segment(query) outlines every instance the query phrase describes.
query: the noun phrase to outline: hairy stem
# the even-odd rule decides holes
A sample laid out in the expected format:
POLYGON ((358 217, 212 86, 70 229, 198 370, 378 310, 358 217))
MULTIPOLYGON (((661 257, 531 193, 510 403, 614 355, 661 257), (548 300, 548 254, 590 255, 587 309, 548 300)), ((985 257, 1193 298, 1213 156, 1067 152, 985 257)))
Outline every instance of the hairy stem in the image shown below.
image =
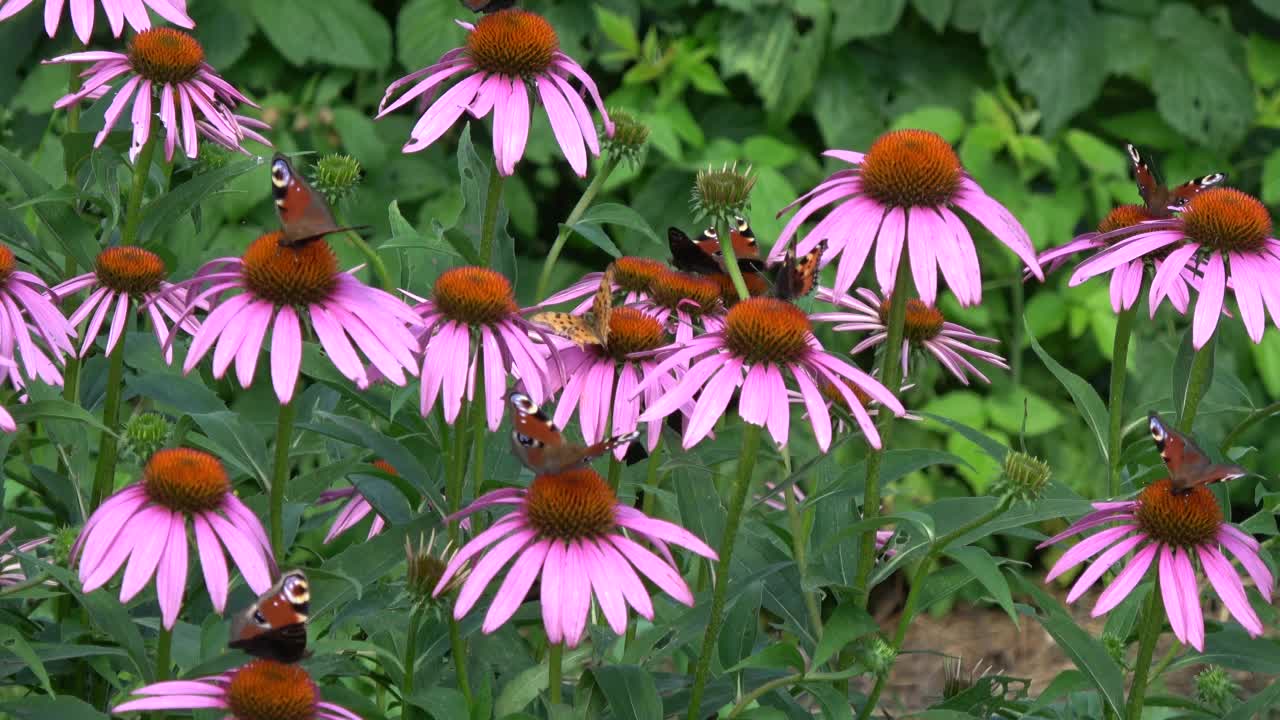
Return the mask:
POLYGON ((1178 429, 1184 432, 1190 432, 1201 401, 1208 390, 1212 382, 1213 359, 1217 337, 1216 333, 1200 350, 1196 351, 1188 377, 1188 381, 1178 419, 1178 429))
POLYGON ((821 635, 823 627, 821 610, 817 597, 817 591, 805 589, 808 583, 807 546, 807 532, 806 525, 797 505, 793 488, 784 491, 784 500, 790 528, 793 555, 801 582, 802 592, 813 629, 817 636, 821 635))
POLYGON ((1143 708, 1153 653, 1163 625, 1162 610, 1162 602, 1157 587, 1152 587, 1143 608, 1141 624, 1139 631, 1139 648, 1134 667, 1134 674, 1129 693, 1126 716, 1127 720, 1140 720, 1143 708))
POLYGON ((141 206, 156 145, 156 134, 152 132, 142 147, 134 165, 132 181, 126 207, 125 222, 121 238, 121 245, 136 245, 141 218, 141 206))
POLYGON ((456 682, 469 706, 472 701, 472 693, 469 682, 469 675, 467 667, 467 650, 465 641, 462 637, 459 622, 451 617, 449 623, 450 630, 451 652, 453 657, 456 682))
POLYGON ((426 603, 419 602, 414 608, 411 614, 405 644, 405 652, 403 666, 403 676, 401 686, 401 699, 402 705, 401 720, 416 720, 420 714, 418 708, 410 703, 409 698, 414 694, 415 672, 417 653, 417 637, 420 629, 421 617, 426 603))
POLYGON ((621 161, 619 157, 610 156, 604 162, 601 169, 591 181, 563 223, 543 264, 536 287, 535 299, 539 301, 545 299, 554 268, 570 233, 569 227, 577 222, 590 206, 608 178, 621 161))
POLYGON ((662 444, 662 439, 660 434, 658 442, 649 454, 646 465, 646 473, 645 490, 642 508, 642 512, 647 515, 652 515, 656 506, 657 496, 657 490, 661 481, 659 469, 661 462, 659 458, 662 444))
POLYGON ((1109 414, 1108 461, 1108 497, 1116 497, 1120 492, 1120 472, 1123 437, 1123 407, 1125 388, 1127 377, 1127 359, 1134 321, 1138 308, 1136 302, 1133 307, 1122 311, 1118 316, 1114 339, 1108 406, 1109 414))
POLYGON ((490 170, 485 210, 483 215, 479 250, 479 254, 482 265, 491 267, 493 263, 492 253, 498 213, 501 202, 504 183, 505 179, 498 170, 495 163, 490 170))
MULTIPOLYGON (((171 669, 171 654, 173 634, 172 630, 164 628, 162 624, 159 631, 156 654, 156 680, 162 682, 170 679, 171 669)), ((162 711, 153 714, 154 720, 164 720, 166 713, 162 711)))
POLYGON ((120 427, 119 419, 123 388, 124 358, 126 339, 123 333, 114 350, 109 356, 109 368, 104 400, 103 423, 106 429, 101 434, 93 487, 89 510, 91 514, 114 489, 114 479, 118 453, 118 434, 120 427))
POLYGON ((732 240, 731 229, 726 226, 719 229, 721 241, 720 246, 724 268, 731 279, 736 292, 740 300, 746 300, 750 295, 737 261, 735 249, 732 240))
POLYGON ((761 427, 750 423, 744 423, 742 446, 738 459, 737 473, 730 502, 723 536, 720 546, 709 622, 705 632, 697 662, 688 711, 688 720, 700 720, 699 712, 702 698, 709 675, 711 659, 722 622, 730 576, 731 560, 744 508, 750 489, 752 473, 760 443, 761 427))
POLYGON ((549 697, 551 705, 559 705, 562 701, 562 676, 563 644, 557 643, 549 645, 548 660, 548 681, 549 697))
POLYGON ((289 453, 292 437, 293 426, 297 412, 296 395, 290 401, 279 406, 272 481, 270 487, 269 505, 270 537, 272 547, 277 563, 283 562, 285 553, 283 530, 283 515, 284 491, 290 475, 289 453))

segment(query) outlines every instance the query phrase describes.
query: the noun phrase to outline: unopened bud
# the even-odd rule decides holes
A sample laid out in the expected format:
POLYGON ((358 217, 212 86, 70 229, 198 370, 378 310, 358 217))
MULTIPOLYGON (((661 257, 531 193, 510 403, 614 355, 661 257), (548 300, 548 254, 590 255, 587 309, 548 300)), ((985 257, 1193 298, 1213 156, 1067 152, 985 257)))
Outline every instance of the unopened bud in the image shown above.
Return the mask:
POLYGON ((1010 496, 1016 501, 1033 502, 1042 495, 1052 475, 1052 470, 1047 463, 1031 455, 1018 451, 1011 451, 1005 456, 1002 479, 993 487, 993 494, 1000 496, 1010 496))
POLYGON ((125 452, 141 461, 147 459, 164 445, 171 431, 170 423, 162 414, 151 412, 144 412, 130 418, 126 424, 125 435, 125 452))
POLYGON ((602 127, 599 132, 600 140, 605 151, 611 155, 625 160, 636 168, 642 165, 645 157, 650 130, 641 120, 626 109, 611 109, 609 115, 615 127, 611 137, 602 127))
POLYGON ((751 174, 750 165, 745 171, 739 172, 736 163, 731 166, 725 164, 718 170, 711 167, 697 173, 692 194, 691 209, 698 220, 709 216, 717 226, 727 225, 737 216, 746 216, 750 207, 750 194, 757 181, 757 177, 751 174))
POLYGON ((1223 669, 1217 666, 1210 666, 1195 677, 1196 691, 1197 697, 1203 702, 1221 708, 1225 708, 1236 699, 1235 694, 1237 686, 1223 669))
POLYGON ((362 168, 358 160, 347 154, 329 154, 320 158, 312 167, 312 181, 317 190, 324 194, 330 205, 335 204, 355 191, 362 179, 362 168))

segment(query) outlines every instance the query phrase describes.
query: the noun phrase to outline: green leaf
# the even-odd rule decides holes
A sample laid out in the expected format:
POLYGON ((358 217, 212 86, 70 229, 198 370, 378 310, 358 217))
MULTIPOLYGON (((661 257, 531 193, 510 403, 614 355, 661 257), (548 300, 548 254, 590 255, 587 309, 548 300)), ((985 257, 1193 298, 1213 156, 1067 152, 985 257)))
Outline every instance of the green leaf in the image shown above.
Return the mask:
POLYGON ((943 32, 954 8, 956 0, 912 0, 912 5, 918 14, 925 19, 935 32, 939 33, 943 32))
POLYGON ((851 603, 845 603, 838 606, 834 613, 824 624, 822 634, 814 650, 811 662, 811 668, 819 668, 844 647, 855 640, 878 630, 878 626, 874 619, 863 609, 851 603))
MULTIPOLYGON (((1105 460, 1108 455, 1108 443, 1109 421, 1107 410, 1096 390, 1083 379, 1056 361, 1039 343, 1031 329, 1029 323, 1024 320, 1028 333, 1027 338, 1034 352, 1070 394, 1077 409, 1082 415, 1092 431, 1097 442, 1101 456, 1105 460)), ((1115 412, 1121 412, 1121 408, 1115 408, 1115 412)))
POLYGON ((1073 115, 1087 107, 1097 98, 1106 76, 1105 60, 1107 49, 1103 42, 1103 29, 1090 3, 1055 0, 1007 0, 992 4, 981 34, 982 41, 1000 52, 1011 67, 1019 88, 1035 97, 1043 116, 1044 133, 1056 134, 1073 115), (1046 42, 1046 33, 1051 33, 1053 42, 1046 42))
POLYGON ((1064 421, 1063 415, 1054 404, 1024 387, 1010 387, 987 398, 991 422, 994 427, 1009 433, 1018 434, 1022 432, 1025 417, 1025 431, 1028 436, 1037 436, 1058 428, 1064 421))
POLYGON ((1031 595, 1041 610, 1035 617, 1074 662, 1077 668, 1085 674, 1100 692, 1104 701, 1119 713, 1124 706, 1123 672, 1108 653, 1102 643, 1080 628, 1058 602, 1041 589, 1036 583, 1014 574, 1014 579, 1021 591, 1031 595))
POLYGON ((605 665, 592 670, 594 679, 606 696, 611 714, 619 720, 647 720, 664 716, 662 699, 659 695, 652 673, 640 667, 632 665, 605 665))
POLYGON ((32 422, 45 419, 57 419, 74 421, 88 425, 102 432, 106 432, 112 435, 118 435, 107 428, 98 417, 79 406, 59 398, 53 398, 22 404, 18 404, 10 408, 11 413, 17 423, 32 422))
POLYGON ((48 695, 53 695, 54 691, 51 685, 48 673, 43 663, 23 636, 13 627, 9 625, 0 625, 0 650, 8 651, 26 664, 28 669, 35 675, 48 695))
POLYGON ((385 19, 364 0, 328 0, 318 3, 307 0, 271 0, 271 2, 251 2, 250 8, 259 26, 273 46, 293 65, 304 66, 311 62, 356 69, 377 70, 387 67, 391 58, 392 32, 385 19))
POLYGON ((892 124, 890 129, 921 129, 933 131, 949 143, 957 143, 961 138, 966 128, 966 122, 963 115, 953 108, 944 106, 924 106, 911 111, 897 117, 892 124))
POLYGON ((0 715, 12 717, 16 720, 48 720, 53 717, 59 720, 106 720, 107 716, 82 700, 68 695, 56 697, 29 696, 0 703, 0 715))
MULTIPOLYGON (((45 225, 66 254, 75 259, 79 267, 86 269, 92 268, 99 248, 91 228, 82 221, 66 203, 39 203, 34 206, 34 212, 45 225)), ((23 199, 36 199, 49 193, 54 189, 36 171, 20 158, 4 147, 0 147, 0 165, 12 176, 23 199)))
MULTIPOLYGON (((1185 405, 1191 371, 1198 352, 1194 349, 1193 338, 1193 328, 1189 325, 1184 332, 1174 359, 1171 377, 1172 384, 1170 397, 1173 398, 1175 412, 1178 416, 1178 422, 1181 423, 1181 413, 1185 405)), ((1208 375, 1211 383, 1213 378, 1217 342, 1207 344, 1200 352, 1209 352, 1209 370, 1208 375)))
POLYGON ((629 57, 638 57, 640 53, 640 41, 632 22, 628 17, 611 11, 601 6, 595 5, 594 10, 601 33, 614 44, 626 52, 629 57))
POLYGON ((445 687, 435 687, 428 690, 416 692, 408 698, 408 702, 426 711, 434 720, 451 720, 468 717, 466 698, 460 691, 445 687))
POLYGON ((726 673, 752 668, 772 669, 779 670, 790 668, 799 671, 804 669, 804 657, 794 645, 787 642, 777 642, 766 647, 730 668, 726 669, 726 673))
POLYGON ((261 167, 261 163, 255 160, 244 160, 196 176, 152 201, 145 209, 138 230, 138 243, 145 246, 157 238, 152 235, 168 230, 181 218, 195 209, 201 201, 222 188, 234 178, 261 167))
POLYGON ((731 667, 750 656, 754 648, 759 628, 759 617, 763 587, 757 582, 743 592, 727 611, 717 644, 718 658, 722 667, 731 667))
POLYGON ((483 160, 472 142, 471 123, 467 123, 459 137, 457 152, 457 163, 465 206, 458 220, 457 228, 470 238, 475 249, 472 253, 481 261, 477 264, 493 267, 511 280, 513 286, 517 285, 517 270, 514 252, 514 241, 508 230, 509 212, 499 193, 498 207, 495 220, 492 256, 488 258, 480 257, 478 252, 483 228, 483 218, 488 200, 490 176, 496 169, 491 161, 483 160))
POLYGON ((1063 137, 1077 159, 1094 173, 1103 176, 1118 176, 1125 172, 1128 165, 1128 157, 1110 143, 1105 141, 1090 133, 1073 128, 1067 131, 1063 137))
POLYGON ((1171 664, 1171 670, 1193 665, 1216 664, 1230 669, 1269 675, 1280 674, 1280 648, 1274 640, 1263 637, 1251 638, 1239 625, 1227 625, 1219 632, 1210 633, 1206 636, 1204 653, 1188 653, 1171 664))
POLYGON ((1274 18, 1280 19, 1280 0, 1253 0, 1253 4, 1261 10, 1274 18))
POLYGON ((816 700, 822 711, 821 717, 825 720, 853 720, 852 707, 846 694, 837 690, 828 683, 805 683, 801 686, 816 700))
POLYGON ((898 24, 906 4, 906 0, 844 0, 838 3, 833 3, 834 21, 832 32, 832 47, 839 47, 854 39, 875 37, 890 33, 898 24))
POLYGON ((999 441, 973 428, 943 416, 930 413, 921 413, 923 417, 943 423, 979 447, 989 456, 998 463, 1003 463, 1004 459, 1008 452, 1009 448, 999 441))
MULTIPOLYGON (((1273 710, 1280 699, 1280 682, 1272 682, 1267 688, 1258 693, 1248 700, 1236 706, 1228 713, 1222 716, 1222 720, 1251 720, 1256 717, 1267 717, 1269 710, 1273 710)), ((1276 6, 1280 10, 1280 3, 1276 6)))
POLYGON ((1015 626, 1019 626, 1018 620, 1008 583, 1000 569, 999 565, 988 552, 977 546, 970 545, 947 550, 945 554, 958 562, 973 575, 1011 619, 1015 626))
POLYGON ((1272 205, 1280 204, 1280 149, 1276 149, 1267 155, 1262 167, 1261 190, 1260 198, 1265 204, 1272 205))
POLYGON ((1246 135, 1254 114, 1253 88, 1246 70, 1237 59, 1241 55, 1238 36, 1201 15, 1194 7, 1184 3, 1174 3, 1165 6, 1150 26, 1158 41, 1154 66, 1161 70, 1152 74, 1151 87, 1156 97, 1156 107, 1169 125, 1196 142, 1212 147, 1233 147, 1246 135))
POLYGON ((368 450, 387 462, 404 478, 424 494, 438 508, 448 507, 439 492, 430 472, 403 444, 379 432, 354 418, 322 412, 317 412, 316 424, 306 426, 310 429, 368 450))
POLYGON ((467 31, 453 22, 460 9, 459 4, 437 0, 411 0, 401 9, 396 22, 396 36, 397 58, 401 65, 410 70, 422 69, 437 62, 447 50, 464 45, 467 31))
POLYGON ((661 245, 663 242, 648 223, 638 212, 627 206, 614 203, 601 203, 590 207, 573 227, 586 223, 618 225, 639 232, 655 244, 661 245))
POLYGON ((202 383, 189 377, 151 373, 140 373, 126 376, 126 386, 132 396, 139 396, 181 413, 192 414, 214 413, 227 410, 226 406, 216 394, 202 383))

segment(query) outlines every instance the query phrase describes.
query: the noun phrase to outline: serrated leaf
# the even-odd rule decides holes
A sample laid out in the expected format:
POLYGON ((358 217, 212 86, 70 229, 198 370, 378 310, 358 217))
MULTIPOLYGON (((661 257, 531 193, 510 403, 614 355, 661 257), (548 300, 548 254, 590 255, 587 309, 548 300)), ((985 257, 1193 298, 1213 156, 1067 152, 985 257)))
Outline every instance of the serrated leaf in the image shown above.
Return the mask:
MULTIPOLYGON (((1083 379, 1059 363, 1041 346, 1031 330, 1030 325, 1024 318, 1024 324, 1027 329, 1027 339, 1035 353, 1069 393, 1077 409, 1081 414, 1092 431, 1097 442, 1101 456, 1105 460, 1108 455, 1109 416, 1106 408, 1096 390, 1083 379)), ((1122 408, 1114 408, 1114 412, 1121 412, 1122 408)))
POLYGON ((138 231, 138 244, 146 245, 155 239, 152 235, 169 229, 182 217, 196 208, 200 202, 221 189, 232 179, 263 166, 260 162, 253 160, 244 160, 196 176, 156 198, 145 207, 138 231))

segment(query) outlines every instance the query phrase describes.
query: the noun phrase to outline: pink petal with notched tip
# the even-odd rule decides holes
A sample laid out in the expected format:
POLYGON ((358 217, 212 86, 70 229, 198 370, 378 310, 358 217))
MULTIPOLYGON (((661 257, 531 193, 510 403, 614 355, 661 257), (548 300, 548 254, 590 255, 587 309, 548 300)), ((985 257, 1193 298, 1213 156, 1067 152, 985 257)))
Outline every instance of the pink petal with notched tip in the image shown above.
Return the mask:
POLYGON ((1064 573, 1097 554, 1135 529, 1136 525, 1129 524, 1104 530, 1083 540, 1065 552, 1055 564, 1046 577, 1044 582, 1050 582, 1064 573))
POLYGON ((240 319, 246 326, 246 331, 235 357, 237 381, 245 388, 250 386, 256 373, 256 368, 266 335, 275 311, 274 304, 268 301, 258 301, 250 304, 241 315, 240 319))
POLYGON ((1187 550, 1182 547, 1174 550, 1172 568, 1177 578, 1182 602, 1182 611, 1187 638, 1186 643, 1203 652, 1205 636, 1204 618, 1199 599, 1199 590, 1196 574, 1187 550))
POLYGON ((620 587, 612 569, 604 560, 603 554, 596 548, 597 540, 583 540, 581 547, 584 566, 591 583, 593 593, 611 629, 618 635, 626 633, 627 621, 626 603, 620 587))
POLYGON ((825 400, 817 386, 803 369, 795 365, 789 365, 790 369, 808 413, 810 423, 813 428, 817 445, 822 452, 826 452, 830 447, 832 427, 828 407, 825 400))
POLYGON ((899 263, 906 241, 906 212, 901 208, 892 208, 885 215, 877 235, 875 251, 875 270, 877 281, 883 294, 889 295, 893 292, 899 263))
POLYGON ((695 405, 693 414, 686 426, 682 446, 686 450, 692 447, 707 436, 715 424, 724 414, 729 402, 742 380, 742 360, 730 356, 723 364, 719 364, 718 372, 708 380, 695 405))
POLYGON ((482 625, 482 633, 492 633, 508 621, 519 608, 542 569, 543 564, 551 544, 556 540, 543 540, 533 544, 520 553, 495 595, 482 625))
POLYGON ((766 423, 771 437, 779 446, 785 446, 788 442, 790 419, 790 400, 785 383, 777 366, 770 363, 765 366, 764 390, 768 413, 766 423))
POLYGON ((261 547, 236 527, 216 513, 210 512, 204 516, 226 549, 247 583, 255 593, 262 593, 272 586, 271 574, 268 569, 268 561, 261 547))
POLYGON ((905 229, 909 261, 911 266, 914 284, 920 300, 929 306, 935 305, 937 294, 937 259, 933 251, 934 238, 938 231, 934 221, 935 215, 930 208, 913 208, 907 213, 905 229))
POLYGON ((1158 583, 1164 605, 1173 633, 1180 642, 1188 643, 1188 636, 1183 601, 1183 593, 1180 585, 1181 579, 1174 566, 1174 552, 1168 545, 1162 545, 1159 551, 1158 566, 1158 583))
POLYGON ((1253 256, 1249 254, 1236 252, 1230 254, 1230 261, 1233 289, 1240 311, 1242 321, 1250 338, 1255 344, 1260 343, 1266 326, 1265 310, 1263 304, 1261 288, 1268 281, 1264 273, 1256 273, 1253 256))
POLYGON ((183 365, 183 373, 188 374, 211 348, 233 319, 237 317, 240 311, 254 299, 246 293, 231 298, 217 306, 206 318, 193 338, 183 365))
POLYGON ((618 505, 616 509, 618 524, 654 539, 679 546, 707 558, 718 559, 716 552, 695 535, 686 529, 671 522, 647 516, 639 511, 624 505, 618 505))
POLYGON ((967 212, 980 222, 999 241, 1011 249, 1027 266, 1035 277, 1043 282, 1043 273, 1036 259, 1035 249, 1026 231, 1009 210, 988 195, 972 180, 966 177, 961 179, 961 188, 951 203, 967 212))
MULTIPOLYGON (((106 553, 91 573, 81 581, 84 592, 91 592, 104 585, 111 579, 125 562, 138 544, 148 540, 145 536, 152 532, 153 528, 162 523, 166 523, 170 510, 155 506, 150 506, 137 513, 112 541, 106 553)), ((85 575, 82 565, 82 576, 85 575)))
POLYGON ((1153 560, 1158 547, 1157 543, 1151 543, 1137 553, 1125 568, 1121 571, 1107 588, 1103 591, 1091 613, 1091 617, 1098 617, 1112 609, 1122 601, 1137 585, 1145 575, 1153 560))
POLYGON ((595 543, 596 550, 600 553, 605 566, 609 568, 626 602, 640 615, 649 620, 653 620, 654 610, 648 591, 628 560, 609 542, 602 540, 595 543))
POLYGON ((135 76, 125 82, 107 109, 104 118, 104 126, 95 137, 94 147, 100 146, 107 136, 113 130, 116 123, 143 78, 135 76))
POLYGON ((428 146, 440 137, 450 127, 454 124, 472 101, 484 78, 482 75, 472 75, 462 80, 440 96, 421 117, 410 132, 411 140, 402 148, 403 152, 415 152, 428 146))
MULTIPOLYGON (((1110 548, 1091 563, 1073 585, 1067 597, 1067 602, 1073 602, 1081 596, 1117 562, 1137 545, 1148 539, 1144 534, 1136 534, 1123 539, 1110 548)), ((1095 545, 1089 548, 1092 555, 1099 546, 1095 545)))
POLYGON ((608 541, 643 575, 675 600, 692 608, 694 598, 688 586, 677 570, 645 547, 622 535, 614 534, 607 536, 608 541))
POLYGON ((1193 321, 1193 347, 1197 350, 1201 349, 1213 335, 1222 312, 1226 281, 1224 263, 1220 253, 1211 252, 1204 267, 1203 279, 1195 309, 1193 321))
POLYGON ((574 172, 580 177, 585 177, 587 169, 587 155, 582 133, 572 109, 557 86, 546 75, 535 79, 538 94, 546 111, 554 136, 574 172))
POLYGON ((1248 600, 1242 583, 1230 563, 1214 546, 1202 545, 1197 548, 1199 559, 1209 581, 1231 614, 1253 638, 1263 634, 1264 627, 1248 600))
POLYGON ((492 547, 476 565, 464 582, 456 600, 453 615, 455 619, 462 619, 474 605, 486 588, 489 583, 506 564, 524 550, 536 536, 536 531, 522 527, 492 547))
POLYGON ((1216 538, 1240 563, 1253 580, 1258 591, 1267 602, 1271 602, 1273 586, 1275 582, 1272 573, 1263 561, 1256 550, 1250 548, 1236 537, 1220 529, 1216 538))

